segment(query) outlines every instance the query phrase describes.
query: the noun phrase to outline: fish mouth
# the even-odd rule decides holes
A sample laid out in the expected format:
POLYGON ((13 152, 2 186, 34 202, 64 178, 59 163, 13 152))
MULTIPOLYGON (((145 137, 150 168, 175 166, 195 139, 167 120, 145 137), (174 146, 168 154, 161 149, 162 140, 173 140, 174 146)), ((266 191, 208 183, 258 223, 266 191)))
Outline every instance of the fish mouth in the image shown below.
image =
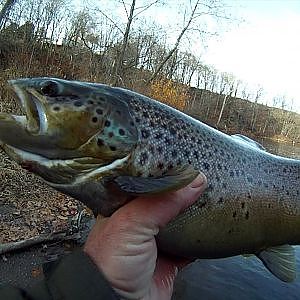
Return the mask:
POLYGON ((24 88, 19 86, 17 80, 10 80, 9 82, 17 97, 21 104, 23 110, 26 116, 20 116, 15 116, 16 121, 18 121, 24 124, 26 128, 31 134, 36 135, 44 134, 47 130, 47 125, 48 125, 46 112, 45 111, 45 107, 43 103, 43 96, 35 90, 31 88, 24 88), (24 117, 27 119, 24 121, 24 117))

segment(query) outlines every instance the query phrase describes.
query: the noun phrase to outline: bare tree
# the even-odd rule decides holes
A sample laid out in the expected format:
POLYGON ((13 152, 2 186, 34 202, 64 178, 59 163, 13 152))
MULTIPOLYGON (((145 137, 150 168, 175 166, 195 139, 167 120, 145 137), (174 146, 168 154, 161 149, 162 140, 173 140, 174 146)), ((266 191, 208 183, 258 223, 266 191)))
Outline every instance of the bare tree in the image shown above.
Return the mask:
MULTIPOLYGON (((221 15, 219 12, 220 7, 222 6, 220 1, 216 0, 209 0, 203 1, 197 0, 193 6, 191 6, 191 12, 179 34, 174 45, 168 52, 150 78, 149 82, 153 81, 161 71, 167 62, 172 56, 178 48, 183 38, 188 31, 196 28, 192 28, 198 18, 208 15, 213 16, 219 18, 225 18, 225 15, 221 15)), ((197 30, 201 35, 204 32, 198 28, 197 30)), ((190 5, 192 5, 191 2, 190 0, 190 5)))
POLYGON ((0 11, 0 27, 1 29, 4 23, 5 23, 5 19, 13 7, 17 0, 6 0, 3 5, 1 10, 0 11))

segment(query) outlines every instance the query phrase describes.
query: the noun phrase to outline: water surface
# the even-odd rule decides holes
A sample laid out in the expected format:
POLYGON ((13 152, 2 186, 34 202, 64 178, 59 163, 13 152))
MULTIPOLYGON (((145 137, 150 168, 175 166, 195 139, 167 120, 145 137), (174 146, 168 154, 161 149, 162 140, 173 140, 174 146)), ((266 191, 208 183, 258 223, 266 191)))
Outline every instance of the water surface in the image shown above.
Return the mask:
MULTIPOLYGON (((300 299, 300 247, 296 246, 296 259, 297 263, 298 277, 294 283, 285 283, 279 280, 272 275, 255 256, 247 258, 240 256, 223 259, 205 260, 199 260, 186 268, 178 275, 176 282, 173 300, 259 300, 300 299)), ((294 158, 300 158, 300 148, 289 144, 276 143, 268 141, 262 141, 263 145, 272 153, 294 158)))

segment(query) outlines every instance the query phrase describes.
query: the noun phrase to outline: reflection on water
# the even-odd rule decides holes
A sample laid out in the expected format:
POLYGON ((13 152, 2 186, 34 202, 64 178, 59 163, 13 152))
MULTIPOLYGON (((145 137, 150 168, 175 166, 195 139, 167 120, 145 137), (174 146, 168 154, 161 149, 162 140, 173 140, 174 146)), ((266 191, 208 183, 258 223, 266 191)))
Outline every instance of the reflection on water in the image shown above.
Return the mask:
MULTIPOLYGON (((258 259, 254 256, 247 258, 240 256, 230 258, 214 260, 199 260, 186 268, 179 274, 176 282, 173 300, 256 300, 277 300, 286 299, 284 300, 300 299, 300 274, 294 283, 286 283, 282 282, 269 273, 258 259)), ((300 147, 287 144, 281 144, 268 141, 261 141, 269 152, 292 158, 300 158, 300 147)), ((296 246, 296 251, 298 275, 300 272, 300 246, 296 246)))

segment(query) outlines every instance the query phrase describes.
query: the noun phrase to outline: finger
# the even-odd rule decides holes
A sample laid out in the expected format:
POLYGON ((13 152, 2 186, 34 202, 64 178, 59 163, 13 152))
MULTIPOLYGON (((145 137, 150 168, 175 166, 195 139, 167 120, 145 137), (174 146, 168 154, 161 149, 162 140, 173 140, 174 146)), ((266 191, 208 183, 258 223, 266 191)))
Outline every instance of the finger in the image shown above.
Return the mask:
POLYGON ((157 229, 164 226, 186 208, 191 205, 196 201, 207 186, 206 178, 204 174, 200 173, 194 181, 184 188, 175 192, 168 193, 154 197, 140 197, 135 199, 117 211, 116 214, 126 216, 127 223, 131 221, 138 225, 157 229))

